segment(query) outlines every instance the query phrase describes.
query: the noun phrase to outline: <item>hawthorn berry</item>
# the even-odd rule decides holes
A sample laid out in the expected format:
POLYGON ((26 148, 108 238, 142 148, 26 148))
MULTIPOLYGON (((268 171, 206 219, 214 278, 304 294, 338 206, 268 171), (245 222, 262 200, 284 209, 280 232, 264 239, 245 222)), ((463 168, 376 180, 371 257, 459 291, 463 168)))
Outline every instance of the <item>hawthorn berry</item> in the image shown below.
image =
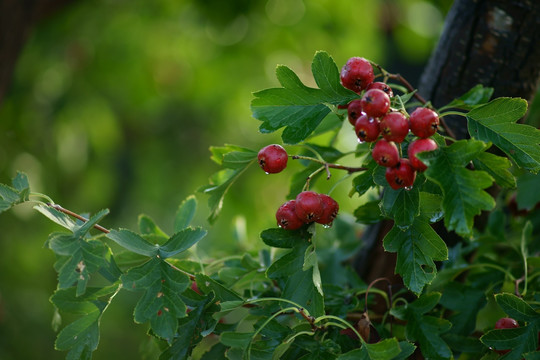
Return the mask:
POLYGON ((323 212, 320 218, 315 222, 325 225, 330 225, 336 217, 338 213, 339 209, 339 204, 331 197, 325 194, 318 194, 323 204, 323 212))
POLYGON ((397 147, 394 142, 390 142, 384 139, 382 139, 377 142, 373 148, 372 152, 372 156, 375 161, 380 165, 386 167, 393 167, 397 165, 399 161, 399 152, 397 147))
POLYGON ((288 155, 285 149, 281 146, 277 144, 273 144, 265 147, 260 150, 258 154, 258 161, 261 168, 267 173, 278 173, 285 169, 287 164, 288 159, 288 155))
POLYGON ((379 136, 380 132, 379 122, 378 120, 368 116, 366 114, 362 114, 356 121, 355 126, 355 131, 360 141, 369 142, 376 141, 379 136))
POLYGON ((358 57, 351 57, 342 68, 340 74, 341 83, 346 88, 358 93, 367 88, 368 85, 374 81, 374 75, 373 68, 369 61, 364 58, 358 57))
POLYGON ((350 102, 347 108, 349 122, 354 126, 356 122, 356 121, 362 114, 361 100, 357 99, 350 102))
POLYGON ((324 207, 323 202, 320 196, 316 193, 312 191, 303 191, 297 195, 296 200, 296 204, 295 211, 298 218, 305 223, 309 223, 320 219, 324 212, 324 207))
POLYGON ((296 214, 296 200, 289 200, 280 206, 276 213, 276 218, 278 226, 284 229, 290 230, 294 230, 300 228, 304 224, 303 220, 299 218, 296 214))
POLYGON ((368 116, 375 117, 380 117, 384 115, 389 111, 390 107, 390 99, 388 95, 384 91, 377 89, 370 89, 372 90, 367 90, 361 100, 362 109, 368 116))
POLYGON ((434 135, 437 131, 440 120, 438 114, 434 111, 430 109, 426 108, 418 108, 410 114, 409 123, 410 121, 410 128, 413 134, 421 138, 426 138, 434 135))
POLYGON ((380 124, 381 133, 384 138, 389 141, 393 141, 399 143, 403 142, 409 131, 409 123, 406 117, 402 113, 398 112, 390 112, 381 119, 380 124))
POLYGON ((389 97, 393 97, 394 95, 392 90, 390 86, 383 82, 373 82, 368 86, 366 90, 374 89, 378 89, 384 91, 389 97))
POLYGON ((393 167, 388 167, 385 174, 386 179, 390 186, 395 190, 402 188, 409 188, 413 186, 416 176, 416 171, 412 167, 410 163, 409 159, 403 158, 399 160, 397 165, 393 167))
MULTIPOLYGON (((505 318, 501 318, 497 321, 495 325, 495 329, 508 329, 517 328, 520 326, 519 325, 515 319, 506 317, 505 318)), ((495 350, 497 353, 502 355, 507 353, 511 351, 509 349, 507 350, 495 350)))
POLYGON ((410 161, 413 168, 419 172, 423 172, 427 169, 427 165, 424 164, 421 160, 416 157, 416 153, 417 154, 421 152, 432 151, 436 150, 438 147, 437 143, 433 139, 427 138, 421 138, 416 140, 409 144, 408 151, 408 157, 410 161))

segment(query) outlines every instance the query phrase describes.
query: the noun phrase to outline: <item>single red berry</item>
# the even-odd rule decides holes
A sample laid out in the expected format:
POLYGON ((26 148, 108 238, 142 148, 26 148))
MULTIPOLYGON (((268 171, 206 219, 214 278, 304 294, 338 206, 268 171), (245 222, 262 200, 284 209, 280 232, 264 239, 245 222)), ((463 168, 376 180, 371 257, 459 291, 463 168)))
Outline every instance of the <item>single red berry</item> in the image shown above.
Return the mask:
POLYGON ((358 137, 362 141, 367 142, 371 142, 376 141, 379 136, 380 132, 379 121, 371 117, 369 117, 365 114, 363 114, 356 120, 355 127, 355 131, 358 137))
POLYGON ((428 138, 424 139, 421 138, 416 140, 409 144, 408 151, 408 157, 410 161, 413 168, 419 172, 423 172, 427 169, 427 165, 424 164, 421 160, 416 157, 416 153, 417 154, 421 152, 432 151, 436 150, 438 147, 437 143, 432 139, 428 138))
POLYGON ((202 295, 202 294, 195 281, 194 280, 191 284, 191 289, 197 293, 197 294, 202 295))
POLYGON ((284 229, 290 230, 294 230, 300 228, 304 223, 296 214, 296 200, 289 200, 280 206, 276 213, 276 218, 278 226, 284 229))
POLYGON ((426 138, 431 136, 437 132, 438 126, 440 121, 438 116, 436 112, 430 109, 426 108, 418 108, 410 114, 409 123, 410 121, 410 128, 413 134, 421 138, 426 138))
POLYGON ((393 97, 394 95, 392 90, 390 86, 383 82, 372 82, 367 88, 367 90, 374 89, 378 89, 384 91, 389 97, 393 97))
POLYGON ((296 200, 296 206, 295 210, 296 214, 300 219, 306 223, 317 221, 323 215, 324 209, 323 201, 318 194, 312 191, 304 191, 297 195, 296 200))
POLYGON ((362 114, 361 100, 357 99, 350 102, 347 108, 348 114, 348 119, 350 123, 354 126, 356 122, 356 121, 362 114))
POLYGON ((386 167, 393 167, 397 165, 399 161, 399 152, 397 147, 394 142, 389 142, 384 139, 382 139, 377 142, 373 148, 372 152, 372 156, 375 161, 380 165, 386 167))
POLYGON ((373 82, 374 76, 373 68, 368 60, 360 57, 351 57, 346 63, 341 70, 340 76, 342 85, 346 88, 359 93, 363 90, 366 89, 369 84, 373 82))
POLYGON ((339 209, 339 205, 334 199, 329 196, 325 194, 319 194, 323 204, 323 212, 320 218, 315 222, 325 225, 330 225, 336 217, 338 213, 339 209))
POLYGON ((501 329, 518 328, 519 326, 518 322, 515 319, 506 317, 505 318, 501 318, 497 321, 495 325, 495 329, 501 329))
POLYGON ((399 143, 403 142, 409 131, 409 123, 406 117, 402 113, 398 112, 390 112, 383 117, 380 122, 380 126, 382 135, 385 139, 389 141, 393 141, 399 143))
POLYGON ((287 164, 288 158, 287 152, 285 150, 282 146, 276 144, 272 144, 265 147, 260 150, 258 154, 258 161, 261 168, 267 173, 278 173, 285 169, 287 164))
POLYGON ((390 107, 390 99, 388 95, 384 91, 377 89, 372 89, 367 91, 366 91, 364 95, 361 100, 362 109, 368 116, 375 117, 380 117, 384 115, 389 111, 390 107))
POLYGON ((402 188, 409 188, 413 186, 416 176, 416 171, 412 167, 408 159, 402 158, 396 166, 387 168, 385 175, 387 181, 391 187, 395 190, 402 188))

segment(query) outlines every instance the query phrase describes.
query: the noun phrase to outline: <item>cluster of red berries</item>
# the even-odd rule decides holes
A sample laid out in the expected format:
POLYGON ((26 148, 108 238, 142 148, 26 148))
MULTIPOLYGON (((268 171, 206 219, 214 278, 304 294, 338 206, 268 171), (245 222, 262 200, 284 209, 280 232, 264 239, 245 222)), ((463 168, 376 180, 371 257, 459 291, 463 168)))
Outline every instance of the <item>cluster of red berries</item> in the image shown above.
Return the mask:
POLYGON ((290 200, 281 205, 276 214, 277 225, 283 229, 294 230, 299 228, 303 225, 315 222, 325 225, 331 225, 338 213, 339 209, 339 204, 332 198, 325 194, 319 194, 312 191, 303 191, 297 195, 296 200, 290 200))
POLYGON ((358 57, 354 57, 349 59, 342 69, 340 74, 342 85, 347 88, 363 95, 361 99, 351 101, 347 107, 349 121, 354 127, 359 140, 363 142, 375 142, 371 155, 378 164, 387 168, 385 176, 388 183, 393 189, 406 188, 412 187, 416 177, 416 173, 427 170, 427 166, 416 157, 416 153, 438 149, 437 143, 429 138, 436 133, 439 123, 439 118, 436 112, 428 108, 418 108, 409 115, 401 111, 392 110, 390 98, 394 96, 392 89, 386 84, 382 82, 374 82, 374 73, 372 65, 368 60, 358 57), (402 143, 410 131, 419 138, 410 143, 408 147, 408 158, 402 158, 396 144, 402 143))
MULTIPOLYGON (((325 225, 331 225, 339 210, 339 205, 334 199, 329 196, 324 194, 320 194, 310 191, 303 191, 293 200, 288 201, 279 208, 276 213, 276 218, 278 226, 285 229, 292 230, 299 229, 302 225, 315 222, 325 225)), ((258 154, 258 161, 261 168, 267 173, 278 173, 285 169, 288 159, 288 155, 285 149, 281 146, 276 144, 272 144, 261 149, 258 154)))

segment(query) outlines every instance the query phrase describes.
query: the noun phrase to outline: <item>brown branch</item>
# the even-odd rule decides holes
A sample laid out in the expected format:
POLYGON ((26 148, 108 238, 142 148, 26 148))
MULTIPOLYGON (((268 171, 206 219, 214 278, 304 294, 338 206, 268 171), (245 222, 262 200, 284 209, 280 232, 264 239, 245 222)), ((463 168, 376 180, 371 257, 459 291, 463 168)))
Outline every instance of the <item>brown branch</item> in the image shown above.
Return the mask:
MULTIPOLYGON (((64 208, 61 206, 57 204, 52 204, 48 203, 47 205, 63 213, 73 217, 84 222, 86 222, 89 220, 76 213, 64 208)), ((103 227, 98 224, 94 225, 94 228, 106 234, 107 234, 111 231, 103 227)))
POLYGON ((364 171, 368 170, 368 168, 364 167, 353 167, 345 166, 337 164, 329 163, 313 158, 305 156, 297 155, 292 155, 291 158, 296 160, 297 159, 301 159, 313 161, 319 163, 325 167, 326 168, 331 168, 345 170, 349 173, 364 171))

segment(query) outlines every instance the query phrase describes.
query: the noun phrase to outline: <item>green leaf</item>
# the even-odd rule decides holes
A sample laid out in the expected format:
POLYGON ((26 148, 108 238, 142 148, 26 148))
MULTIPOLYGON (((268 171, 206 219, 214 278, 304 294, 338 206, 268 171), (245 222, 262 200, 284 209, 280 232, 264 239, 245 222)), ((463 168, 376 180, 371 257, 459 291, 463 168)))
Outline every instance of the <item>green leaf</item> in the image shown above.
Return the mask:
POLYGON ((4 184, 0 184, 0 198, 3 200, 0 200, 0 213, 9 209, 15 205, 29 200, 29 196, 30 192, 28 180, 27 175, 21 172, 17 172, 16 176, 12 180, 12 187, 4 184))
POLYGON ((395 190, 387 187, 384 192, 381 204, 381 210, 385 216, 393 219, 396 226, 402 230, 407 228, 412 225, 415 217, 419 215, 419 194, 418 187, 414 187, 409 190, 403 189, 395 190))
POLYGON ((282 138, 285 143, 294 144, 306 139, 317 127, 330 111, 328 104, 336 105, 345 104, 358 97, 357 94, 341 86, 338 69, 332 58, 326 52, 317 52, 312 62, 312 72, 319 89, 311 88, 304 85, 293 71, 287 67, 282 65, 277 67, 276 74, 282 88, 275 88, 263 90, 255 93, 251 105, 253 117, 263 122, 260 127, 260 131, 264 133, 273 132, 281 128, 286 127, 282 134, 282 138))
MULTIPOLYGON (((377 168, 377 164, 370 156, 370 160, 364 165, 367 169, 361 173, 353 179, 353 191, 358 193, 359 196, 363 196, 366 192, 377 184, 374 182, 373 173, 376 168, 377 168)), ((352 190, 350 194, 352 196, 352 190)))
POLYGON ((296 230, 288 230, 280 228, 275 228, 267 229, 261 232, 260 236, 263 241, 266 245, 278 248, 291 248, 295 246, 298 242, 305 241, 311 237, 311 234, 303 227, 296 230))
POLYGON ((215 280, 205 275, 201 274, 196 274, 196 278, 197 284, 201 290, 205 293, 212 291, 215 293, 217 299, 223 302, 228 301, 242 301, 241 297, 233 291, 219 283, 215 280))
POLYGON ((446 260, 448 257, 448 250, 445 243, 426 221, 417 218, 410 227, 402 231, 395 225, 383 240, 383 244, 386 251, 393 252, 397 252, 396 273, 401 275, 405 284, 409 289, 417 294, 420 294, 425 285, 429 284, 436 277, 436 267, 433 260, 446 260))
POLYGON ((518 321, 531 322, 529 321, 536 320, 540 321, 540 313, 536 312, 531 306, 522 299, 512 294, 503 293, 501 294, 496 294, 495 299, 497 303, 503 310, 507 314, 511 317, 518 321))
POLYGON ((113 229, 106 235, 107 237, 126 249, 138 254, 150 257, 157 255, 159 247, 160 246, 152 244, 143 238, 139 235, 127 229, 123 229, 115 230, 113 229))
POLYGON ((98 300, 100 298, 114 293, 118 289, 119 283, 104 287, 88 287, 86 293, 80 296, 77 296, 75 288, 57 289, 51 297, 50 300, 55 306, 63 312, 82 315, 83 314, 87 314, 93 312, 96 308, 101 306, 103 302, 98 300))
POLYGON ((420 216, 425 219, 432 223, 437 221, 441 219, 444 215, 442 207, 442 196, 426 192, 420 192, 419 196, 420 202, 420 216))
POLYGON ((508 170, 511 166, 511 162, 507 158, 503 157, 487 152, 483 152, 478 154, 476 159, 473 160, 473 163, 476 169, 485 171, 493 177, 498 185, 502 187, 509 188, 516 188, 516 180, 512 173, 508 170))
POLYGON ((518 209, 532 210, 540 201, 540 191, 538 191, 539 186, 540 182, 540 174, 534 174, 526 172, 522 174, 517 177, 517 189, 516 200, 518 205, 518 209))
POLYGON ((493 198, 483 190, 491 185, 493 180, 489 174, 483 171, 466 169, 465 166, 480 153, 486 150, 486 144, 480 141, 472 140, 455 141, 450 147, 443 146, 437 151, 421 153, 417 156, 429 166, 425 173, 426 177, 439 185, 444 195, 443 204, 445 225, 448 230, 453 230, 463 236, 469 235, 472 231, 474 216, 478 215, 483 210, 491 210, 495 205, 493 198))
POLYGON ((58 335, 55 344, 55 349, 62 351, 70 350, 66 358, 67 359, 83 359, 88 360, 92 358, 92 352, 96 350, 99 342, 99 320, 101 316, 101 310, 94 306, 94 310, 63 328, 58 335))
POLYGON ((462 335, 469 335, 475 330, 477 313, 481 309, 486 305, 486 298, 483 290, 473 288, 463 284, 455 282, 451 282, 444 287, 443 294, 440 301, 441 305, 455 312, 448 318, 453 324, 451 332, 462 335))
POLYGON ((242 348, 247 348, 254 334, 250 332, 249 333, 235 332, 223 332, 220 337, 220 342, 227 346, 231 347, 242 348))
POLYGON ((144 323, 149 321, 152 331, 158 336, 171 342, 178 326, 178 318, 186 316, 186 306, 179 295, 189 286, 189 279, 185 274, 174 269, 169 264, 159 257, 154 257, 142 265, 131 269, 125 274, 121 278, 123 286, 126 290, 135 291, 143 290, 144 294, 136 305, 134 313, 134 320, 138 323, 144 323))
POLYGON ((166 238, 164 239, 170 238, 149 216, 142 214, 138 216, 138 221, 139 233, 147 235, 153 235, 159 237, 166 238))
POLYGON ((364 224, 374 224, 380 222, 383 218, 379 205, 380 201, 379 200, 375 200, 366 203, 360 206, 353 212, 357 222, 364 224))
POLYGON ((175 216, 174 225, 174 232, 178 232, 184 228, 188 227, 194 216, 196 211, 197 205, 197 201, 195 195, 190 195, 180 204, 175 216))
POLYGON ((415 301, 400 308, 392 309, 392 314, 398 318, 407 322, 405 330, 408 341, 418 341, 420 349, 425 358, 434 359, 452 359, 452 353, 449 347, 442 339, 439 335, 450 330, 451 323, 444 319, 432 316, 424 315, 436 306, 441 296, 441 293, 429 293, 421 296, 415 301))
POLYGON ((373 344, 364 343, 360 349, 356 349, 348 352, 339 356, 336 360, 391 360, 396 358, 402 351, 396 338, 389 338, 373 344))
POLYGON ((516 123, 517 120, 524 116, 527 110, 527 104, 526 100, 518 98, 498 98, 469 112, 467 116, 469 133, 473 138, 492 143, 506 153, 517 165, 530 171, 536 173, 540 170, 540 130, 528 125, 520 124, 516 123))
POLYGON ((51 207, 42 205, 41 204, 34 206, 34 209, 41 213, 52 221, 65 228, 71 231, 75 229, 76 225, 75 221, 74 221, 67 215, 51 207))
POLYGON ((485 345, 496 350, 509 350, 511 352, 505 355, 504 359, 513 360, 522 359, 522 354, 535 351, 538 345, 538 333, 540 330, 539 322, 537 320, 535 323, 523 327, 508 329, 497 329, 489 331, 480 338, 480 341, 485 345))
POLYGON ((474 108, 478 105, 488 102, 491 97, 493 93, 494 89, 489 87, 484 87, 480 83, 472 88, 465 94, 449 103, 445 108, 457 108, 465 110, 469 110, 474 108))
POLYGON ((206 236, 207 232, 201 228, 185 228, 172 236, 166 243, 159 247, 158 254, 164 259, 175 255, 188 249, 204 237, 206 236))

